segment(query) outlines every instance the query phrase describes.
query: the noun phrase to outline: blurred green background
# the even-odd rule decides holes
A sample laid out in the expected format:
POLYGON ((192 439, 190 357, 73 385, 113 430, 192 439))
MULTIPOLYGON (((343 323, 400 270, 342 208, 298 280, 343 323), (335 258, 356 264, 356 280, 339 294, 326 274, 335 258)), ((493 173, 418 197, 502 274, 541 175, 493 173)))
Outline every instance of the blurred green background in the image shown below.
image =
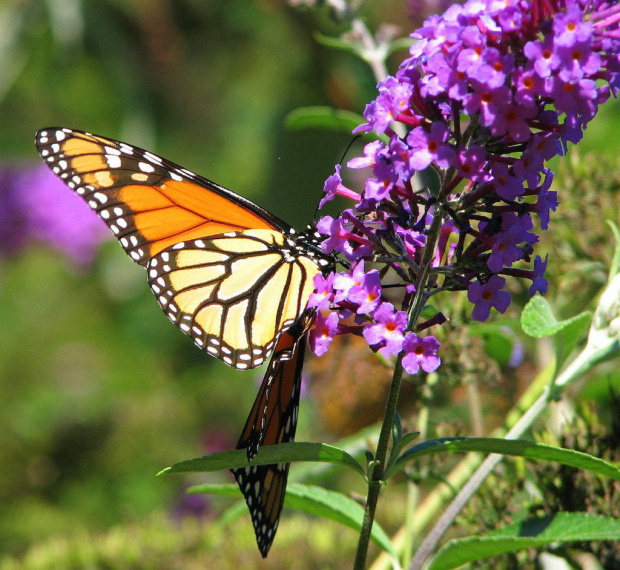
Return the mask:
MULTIPOLYGON (((160 469, 181 460, 234 446, 254 397, 262 371, 238 373, 200 351, 166 319, 148 289, 143 270, 129 261, 117 243, 93 238, 90 257, 78 261, 37 235, 23 208, 44 210, 40 215, 62 216, 62 208, 40 198, 39 161, 33 144, 34 132, 46 126, 64 126, 94 132, 144 147, 243 194, 299 228, 310 222, 325 179, 345 152, 351 136, 313 130, 287 132, 282 125, 288 112, 305 105, 329 105, 361 112, 374 95, 374 79, 367 65, 348 53, 332 51, 316 42, 315 32, 335 36, 346 30, 325 11, 291 7, 283 0, 92 0, 4 0, 0 5, 0 465, 0 568, 207 568, 215 558, 219 567, 262 567, 248 518, 215 528, 210 522, 230 501, 183 497, 186 486, 205 480, 154 476, 160 469)), ((292 514, 289 525, 281 524, 269 567, 337 567, 355 548, 355 532, 325 522, 308 529, 302 516, 292 514), (313 563, 298 553, 312 543, 313 563)), ((398 25, 401 38, 418 26, 403 0, 371 1, 365 13, 371 30, 383 23, 398 25)), ((608 103, 590 129, 582 148, 617 154, 618 104, 608 103)), ((302 404, 298 439, 333 441, 336 435, 314 421, 312 398, 302 404)), ((207 480, 232 481, 225 473, 207 480)), ((361 426, 376 420, 370 416, 361 418, 361 426)), ((395 71, 401 51, 391 63, 395 71)))

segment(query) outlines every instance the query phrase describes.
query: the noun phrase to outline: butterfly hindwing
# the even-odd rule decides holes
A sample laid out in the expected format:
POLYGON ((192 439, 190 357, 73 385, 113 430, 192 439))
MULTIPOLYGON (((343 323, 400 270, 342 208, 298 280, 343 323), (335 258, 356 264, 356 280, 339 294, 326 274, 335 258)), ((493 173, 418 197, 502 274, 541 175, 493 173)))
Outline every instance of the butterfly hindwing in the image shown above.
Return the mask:
POLYGON ((166 315, 201 348, 232 366, 241 369, 254 368, 266 360, 279 333, 293 324, 304 310, 313 288, 313 277, 320 271, 313 260, 286 247, 282 233, 269 230, 251 230, 243 232, 184 242, 161 252, 152 259, 147 267, 149 283, 166 315))
MULTIPOLYGON (((236 448, 246 450, 250 459, 258 453, 259 446, 272 445, 294 441, 297 424, 302 369, 306 340, 306 328, 311 320, 303 318, 280 336, 260 389, 236 448)), ((289 467, 288 462, 283 464, 257 465, 232 471, 243 494, 249 509, 255 531, 257 543, 262 555, 266 557, 274 538, 283 504, 286 489, 289 467)))
POLYGON ((38 131, 36 138, 37 149, 51 170, 88 203, 106 223, 131 258, 141 265, 146 265, 152 256, 177 243, 232 231, 241 231, 247 229, 270 229, 285 232, 290 231, 290 226, 257 205, 225 188, 150 152, 119 141, 65 128, 51 128, 38 131))

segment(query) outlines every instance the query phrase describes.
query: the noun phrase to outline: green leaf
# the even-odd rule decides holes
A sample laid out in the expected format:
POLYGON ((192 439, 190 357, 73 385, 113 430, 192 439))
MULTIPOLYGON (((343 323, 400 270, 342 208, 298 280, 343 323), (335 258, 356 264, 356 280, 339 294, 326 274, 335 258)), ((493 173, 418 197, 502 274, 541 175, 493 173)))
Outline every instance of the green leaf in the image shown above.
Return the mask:
MULTIPOLYGON (((360 532, 364 513, 364 509, 360 504, 340 493, 328 490, 312 485, 307 485, 296 483, 290 483, 287 488, 284 504, 285 508, 293 508, 311 514, 328 518, 360 532)), ((242 496, 237 484, 206 484, 192 487, 187 492, 191 494, 204 493, 216 494, 221 496, 238 497, 242 496)), ((392 556, 397 557, 389 538, 385 532, 375 521, 371 535, 373 541, 392 556)), ((235 508, 234 515, 239 513, 235 508)))
POLYGON ((385 480, 389 479, 397 469, 396 466, 400 458, 398 456, 402 451, 406 447, 413 441, 420 436, 420 432, 411 432, 400 437, 400 439, 396 440, 392 449, 390 452, 384 475, 385 480))
POLYGON ((420 436, 420 432, 411 432, 404 435, 398 442, 395 447, 395 451, 399 452, 410 443, 416 439, 420 436))
POLYGON ((550 305, 546 299, 540 295, 533 296, 525 307, 521 316, 521 323, 523 331, 530 336, 536 338, 540 338, 554 335, 563 329, 571 326, 574 321, 588 320, 590 313, 584 313, 563 321, 558 321, 553 313, 550 305))
MULTIPOLYGON (((312 129, 312 128, 329 130, 350 135, 355 128, 366 121, 363 116, 351 111, 336 109, 326 106, 299 107, 288 114, 285 120, 285 127, 290 130, 312 129)), ((364 139, 378 139, 385 140, 385 136, 374 136, 371 134, 364 134, 364 139)))
POLYGON ((530 336, 537 338, 555 336, 554 340, 557 363, 559 367, 574 349, 578 340, 586 331, 590 324, 592 317, 591 312, 585 312, 564 321, 557 321, 548 302, 544 297, 537 295, 528 302, 521 316, 521 323, 523 331, 530 336))
POLYGON ((620 521, 614 518, 580 513, 560 513, 553 515, 520 521, 494 531, 483 537, 470 537, 451 541, 442 548, 429 565, 428 570, 448 570, 476 560, 481 560, 504 553, 512 552, 526 548, 536 548, 557 542, 561 543, 579 541, 607 540, 620 541, 620 521))
POLYGON ((397 443, 402 439, 403 435, 403 430, 402 421, 399 413, 395 410, 393 419, 392 430, 392 437, 393 441, 397 443))
POLYGON ((502 321, 479 323, 473 324, 469 326, 469 331, 483 339, 485 344, 485 350, 487 354, 501 365, 507 365, 512 357, 515 343, 517 337, 513 328, 514 322, 510 319, 502 319, 502 321))
POLYGON ((615 223, 611 220, 607 220, 607 224, 608 224, 614 236, 615 241, 615 245, 614 254, 610 265, 610 269, 608 283, 610 283, 613 279, 620 271, 620 231, 615 223))
POLYGON ((448 451, 474 451, 524 457, 530 459, 550 461, 586 470, 606 476, 616 480, 620 480, 620 470, 599 458, 582 452, 520 440, 507 440, 499 438, 444 438, 429 441, 419 444, 410 449, 399 458, 396 467, 400 468, 405 461, 427 455, 448 451))
POLYGON ((554 336, 554 344, 558 366, 562 366, 565 361, 572 352, 580 339, 586 332, 590 325, 592 318, 592 312, 584 312, 564 322, 565 326, 554 336))
POLYGON ((314 35, 315 40, 320 44, 327 47, 347 52, 355 55, 359 55, 359 49, 350 40, 339 37, 332 36, 328 36, 317 32, 314 35))
POLYGON ((282 463, 311 461, 332 463, 350 467, 365 477, 365 469, 349 454, 343 450, 323 443, 314 443, 294 442, 260 447, 258 453, 250 462, 247 458, 246 451, 242 449, 216 453, 205 456, 184 461, 162 470, 158 475, 174 472, 209 472, 241 468, 256 465, 264 465, 282 463))
MULTIPOLYGON (((284 505, 312 514, 325 517, 350 527, 360 533, 365 509, 361 505, 352 499, 340 493, 311 485, 304 485, 297 483, 291 483, 288 487, 284 505)), ((389 538, 382 528, 374 521, 371 537, 376 544, 395 558, 397 557, 389 538)))
MULTIPOLYGON (((375 424, 362 429, 356 433, 340 439, 332 444, 330 444, 341 449, 346 449, 350 455, 357 457, 365 453, 368 448, 369 441, 376 441, 379 436, 380 424, 375 424)), ((305 482, 308 477, 327 476, 335 469, 340 469, 339 465, 331 463, 325 463, 306 462, 302 463, 297 463, 292 466, 289 476, 289 481, 301 482, 305 482)))
POLYGON ((554 315, 548 302, 544 297, 537 295, 529 300, 524 309, 521 315, 521 322, 522 330, 527 334, 535 338, 540 338, 553 335, 558 329, 558 322, 554 315))

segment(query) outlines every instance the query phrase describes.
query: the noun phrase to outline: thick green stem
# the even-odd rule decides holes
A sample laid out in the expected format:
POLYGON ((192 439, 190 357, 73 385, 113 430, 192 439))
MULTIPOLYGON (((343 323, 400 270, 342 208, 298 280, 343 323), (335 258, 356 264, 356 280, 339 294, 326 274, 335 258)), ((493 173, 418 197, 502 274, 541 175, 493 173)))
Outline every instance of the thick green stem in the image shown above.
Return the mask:
POLYGON ((381 488, 384 483, 383 476, 389 445, 403 374, 401 353, 397 359, 389 394, 376 452, 374 464, 369 475, 368 492, 363 522, 354 565, 354 570, 364 570, 366 563, 368 547, 377 504, 381 488))
MULTIPOLYGON (((377 504, 383 480, 390 439, 402 381, 403 372, 402 363, 403 353, 401 352, 396 361, 375 457, 369 475, 368 492, 363 522, 354 565, 354 570, 364 570, 366 562, 368 547, 377 504)), ((436 216, 428 234, 426 247, 422 257, 421 269, 418 275, 417 292, 408 312, 409 321, 408 326, 409 330, 413 329, 423 309, 425 301, 425 292, 428 275, 428 270, 431 265, 441 222, 440 216, 436 216)))

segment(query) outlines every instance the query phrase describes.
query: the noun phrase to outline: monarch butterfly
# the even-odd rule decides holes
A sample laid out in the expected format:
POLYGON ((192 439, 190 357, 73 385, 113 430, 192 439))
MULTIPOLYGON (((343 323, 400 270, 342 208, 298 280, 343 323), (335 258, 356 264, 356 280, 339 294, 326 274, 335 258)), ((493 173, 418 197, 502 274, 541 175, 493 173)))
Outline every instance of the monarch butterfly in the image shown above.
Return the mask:
MULTIPOLYGON (((316 231, 298 232, 268 211, 225 188, 152 153, 119 141, 65 128, 47 128, 36 133, 36 144, 40 155, 54 173, 87 202, 111 230, 131 258, 147 269, 148 282, 165 314, 202 349, 237 369, 251 369, 263 363, 274 352, 238 444, 252 460, 260 446, 293 441, 296 428, 302 365, 307 331, 313 321, 313 312, 305 307, 313 290, 313 276, 330 271, 336 260, 320 251, 316 231)), ((277 528, 287 482, 288 464, 249 467, 232 471, 249 508, 261 555, 267 556, 277 528)))

